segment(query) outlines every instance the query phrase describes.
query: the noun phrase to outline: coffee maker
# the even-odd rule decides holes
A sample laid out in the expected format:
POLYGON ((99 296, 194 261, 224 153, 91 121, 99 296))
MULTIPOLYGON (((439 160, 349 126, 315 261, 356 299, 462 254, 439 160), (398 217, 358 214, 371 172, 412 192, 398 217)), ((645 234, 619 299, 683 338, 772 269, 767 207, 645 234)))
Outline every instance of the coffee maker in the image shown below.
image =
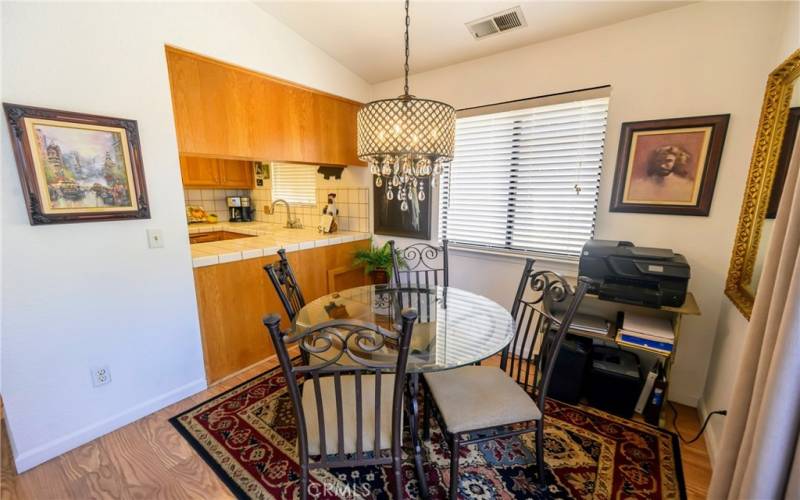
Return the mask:
POLYGON ((225 198, 229 211, 229 222, 252 222, 253 210, 251 206, 251 201, 250 197, 242 196, 230 196, 225 198))

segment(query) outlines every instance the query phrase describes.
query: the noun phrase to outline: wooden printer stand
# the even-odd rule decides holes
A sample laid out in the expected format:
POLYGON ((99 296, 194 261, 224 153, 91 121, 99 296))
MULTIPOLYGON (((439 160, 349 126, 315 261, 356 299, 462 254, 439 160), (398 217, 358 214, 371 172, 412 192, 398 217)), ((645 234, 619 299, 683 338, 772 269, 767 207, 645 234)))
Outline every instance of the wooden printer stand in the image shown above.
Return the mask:
POLYGON ((660 427, 664 427, 666 403, 669 394, 672 366, 679 347, 682 320, 685 315, 700 315, 701 311, 692 293, 688 291, 683 305, 679 307, 671 307, 665 306, 658 308, 649 307, 599 299, 597 295, 587 293, 578 314, 595 316, 606 320, 611 324, 607 335, 595 334, 571 328, 569 334, 598 339, 641 354, 642 366, 648 370, 660 359, 663 363, 668 383, 661 411, 659 422, 660 427), (674 331, 674 339, 672 351, 668 353, 651 349, 647 347, 618 340, 616 318, 619 311, 666 318, 670 320, 674 331))

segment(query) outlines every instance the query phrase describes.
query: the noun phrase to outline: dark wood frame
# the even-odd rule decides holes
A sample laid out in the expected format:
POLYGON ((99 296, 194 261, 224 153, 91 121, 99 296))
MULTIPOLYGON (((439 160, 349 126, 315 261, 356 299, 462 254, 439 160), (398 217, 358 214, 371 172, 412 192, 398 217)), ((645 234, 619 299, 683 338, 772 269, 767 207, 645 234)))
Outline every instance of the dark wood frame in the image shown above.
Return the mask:
POLYGON ((150 214, 141 154, 137 122, 132 120, 64 111, 7 103, 3 103, 28 214, 31 225, 136 219, 150 219, 150 214), (33 160, 31 144, 24 125, 24 119, 28 117, 69 122, 86 125, 94 125, 121 128, 125 131, 128 144, 128 152, 131 165, 132 179, 135 193, 131 193, 137 201, 138 209, 118 212, 80 212, 51 214, 43 212, 41 202, 43 194, 39 192, 33 160))
POLYGON ((766 215, 766 219, 774 219, 776 216, 782 192, 785 182, 789 164, 794 148, 800 144, 800 141, 796 144, 797 133, 800 126, 800 107, 790 108, 778 162, 777 164, 766 215))
POLYGON ((622 123, 617 161, 609 210, 615 212, 643 213, 677 215, 705 216, 709 214, 730 114, 630 122, 622 123), (702 166, 702 177, 696 205, 673 205, 638 203, 624 203, 623 199, 633 135, 633 132, 667 130, 692 127, 708 127, 712 128, 705 165, 702 166))
POLYGON ((429 240, 431 236, 432 213, 433 207, 431 199, 432 190, 430 179, 425 179, 426 184, 425 189, 425 200, 420 203, 426 207, 421 219, 421 228, 418 232, 411 229, 403 229, 399 230, 385 227, 380 224, 380 212, 388 203, 400 205, 396 197, 389 202, 386 198, 385 187, 378 187, 373 184, 373 208, 374 234, 412 238, 416 239, 429 240))

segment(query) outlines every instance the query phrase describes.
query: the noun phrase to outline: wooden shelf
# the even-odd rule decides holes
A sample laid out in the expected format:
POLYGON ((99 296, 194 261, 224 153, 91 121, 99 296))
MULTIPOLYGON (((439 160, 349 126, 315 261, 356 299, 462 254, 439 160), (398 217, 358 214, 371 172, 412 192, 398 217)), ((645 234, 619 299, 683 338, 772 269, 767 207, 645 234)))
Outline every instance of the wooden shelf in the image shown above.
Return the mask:
POLYGON ((586 297, 588 297, 612 304, 619 304, 620 306, 641 308, 646 310, 655 311, 662 311, 681 314, 692 315, 701 315, 701 312, 694 296, 691 292, 687 292, 684 304, 678 307, 662 306, 658 308, 635 304, 600 299, 598 295, 594 294, 587 294, 586 297))

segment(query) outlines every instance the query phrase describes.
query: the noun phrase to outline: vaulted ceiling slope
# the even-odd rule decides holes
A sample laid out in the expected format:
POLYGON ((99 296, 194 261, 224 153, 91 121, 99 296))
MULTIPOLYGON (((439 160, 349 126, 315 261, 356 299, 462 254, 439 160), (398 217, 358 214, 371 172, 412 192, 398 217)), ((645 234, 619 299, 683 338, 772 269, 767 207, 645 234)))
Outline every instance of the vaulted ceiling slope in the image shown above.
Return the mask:
MULTIPOLYGON (((411 72, 416 73, 604 26, 685 5, 692 2, 663 1, 532 1, 510 2, 482 1, 411 1, 411 72), (465 23, 511 8, 520 5, 527 23, 526 27, 475 41, 465 27, 465 23)), ((369 82, 376 83, 402 76, 404 9, 403 0, 347 1, 256 1, 258 6, 369 82)))

